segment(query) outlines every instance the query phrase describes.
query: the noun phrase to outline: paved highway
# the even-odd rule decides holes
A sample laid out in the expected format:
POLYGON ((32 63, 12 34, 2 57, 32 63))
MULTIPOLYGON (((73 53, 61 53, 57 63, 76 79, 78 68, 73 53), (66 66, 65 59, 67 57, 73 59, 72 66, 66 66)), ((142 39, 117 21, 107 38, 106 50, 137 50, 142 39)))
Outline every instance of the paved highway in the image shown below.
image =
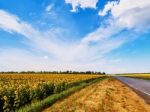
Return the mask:
POLYGON ((116 78, 130 87, 138 94, 142 97, 143 97, 146 102, 149 103, 150 103, 150 80, 146 80, 133 78, 121 77, 117 77, 119 76, 115 77, 116 78))

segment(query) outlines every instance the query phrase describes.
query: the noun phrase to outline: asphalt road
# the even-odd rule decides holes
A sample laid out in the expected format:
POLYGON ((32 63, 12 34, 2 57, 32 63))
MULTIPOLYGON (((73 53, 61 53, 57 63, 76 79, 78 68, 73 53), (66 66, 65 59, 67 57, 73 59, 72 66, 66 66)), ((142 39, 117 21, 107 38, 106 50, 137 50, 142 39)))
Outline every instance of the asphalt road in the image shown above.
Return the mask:
POLYGON ((115 77, 117 79, 129 86, 131 88, 139 95, 148 103, 150 103, 150 81, 149 80, 137 79, 133 78, 121 77, 117 77, 119 76, 115 77))

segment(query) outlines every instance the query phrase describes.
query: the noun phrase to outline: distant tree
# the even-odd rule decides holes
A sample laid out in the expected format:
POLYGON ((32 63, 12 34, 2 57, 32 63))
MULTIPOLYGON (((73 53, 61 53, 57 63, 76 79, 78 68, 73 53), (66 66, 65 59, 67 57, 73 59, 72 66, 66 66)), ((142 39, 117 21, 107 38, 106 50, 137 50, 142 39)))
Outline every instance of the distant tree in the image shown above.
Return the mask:
POLYGON ((12 74, 16 73, 20 74, 18 73, 23 74, 94 74, 101 75, 101 74, 105 75, 105 72, 101 72, 91 71, 74 71, 69 70, 65 71, 37 71, 39 72, 31 71, 24 71, 18 72, 12 71, 2 72, 4 71, 0 72, 2 74, 8 73, 6 74, 12 74))
POLYGON ((106 75, 106 73, 104 72, 101 74, 106 75))

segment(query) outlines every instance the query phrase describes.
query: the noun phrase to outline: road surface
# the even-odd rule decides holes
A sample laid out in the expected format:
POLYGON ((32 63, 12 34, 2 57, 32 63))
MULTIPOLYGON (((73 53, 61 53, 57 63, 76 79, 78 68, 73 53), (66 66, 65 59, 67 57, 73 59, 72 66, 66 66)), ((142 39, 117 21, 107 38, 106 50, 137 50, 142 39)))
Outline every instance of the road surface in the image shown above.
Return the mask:
POLYGON ((143 98, 144 98, 144 100, 148 103, 150 103, 150 81, 148 80, 138 79, 132 78, 122 77, 116 76, 118 77, 114 77, 124 83, 130 87, 138 94, 143 98))

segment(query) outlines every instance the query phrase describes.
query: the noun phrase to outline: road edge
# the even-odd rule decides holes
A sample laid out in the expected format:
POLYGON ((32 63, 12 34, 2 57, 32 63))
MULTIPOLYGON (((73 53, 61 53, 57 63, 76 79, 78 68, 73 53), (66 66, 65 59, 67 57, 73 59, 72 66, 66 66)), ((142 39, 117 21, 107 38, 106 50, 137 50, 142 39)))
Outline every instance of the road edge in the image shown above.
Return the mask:
POLYGON ((141 91, 138 89, 124 82, 116 77, 112 77, 115 79, 126 85, 126 86, 130 88, 139 96, 143 99, 144 99, 144 101, 148 104, 150 104, 150 95, 147 95, 149 94, 142 92, 144 91, 141 91))

